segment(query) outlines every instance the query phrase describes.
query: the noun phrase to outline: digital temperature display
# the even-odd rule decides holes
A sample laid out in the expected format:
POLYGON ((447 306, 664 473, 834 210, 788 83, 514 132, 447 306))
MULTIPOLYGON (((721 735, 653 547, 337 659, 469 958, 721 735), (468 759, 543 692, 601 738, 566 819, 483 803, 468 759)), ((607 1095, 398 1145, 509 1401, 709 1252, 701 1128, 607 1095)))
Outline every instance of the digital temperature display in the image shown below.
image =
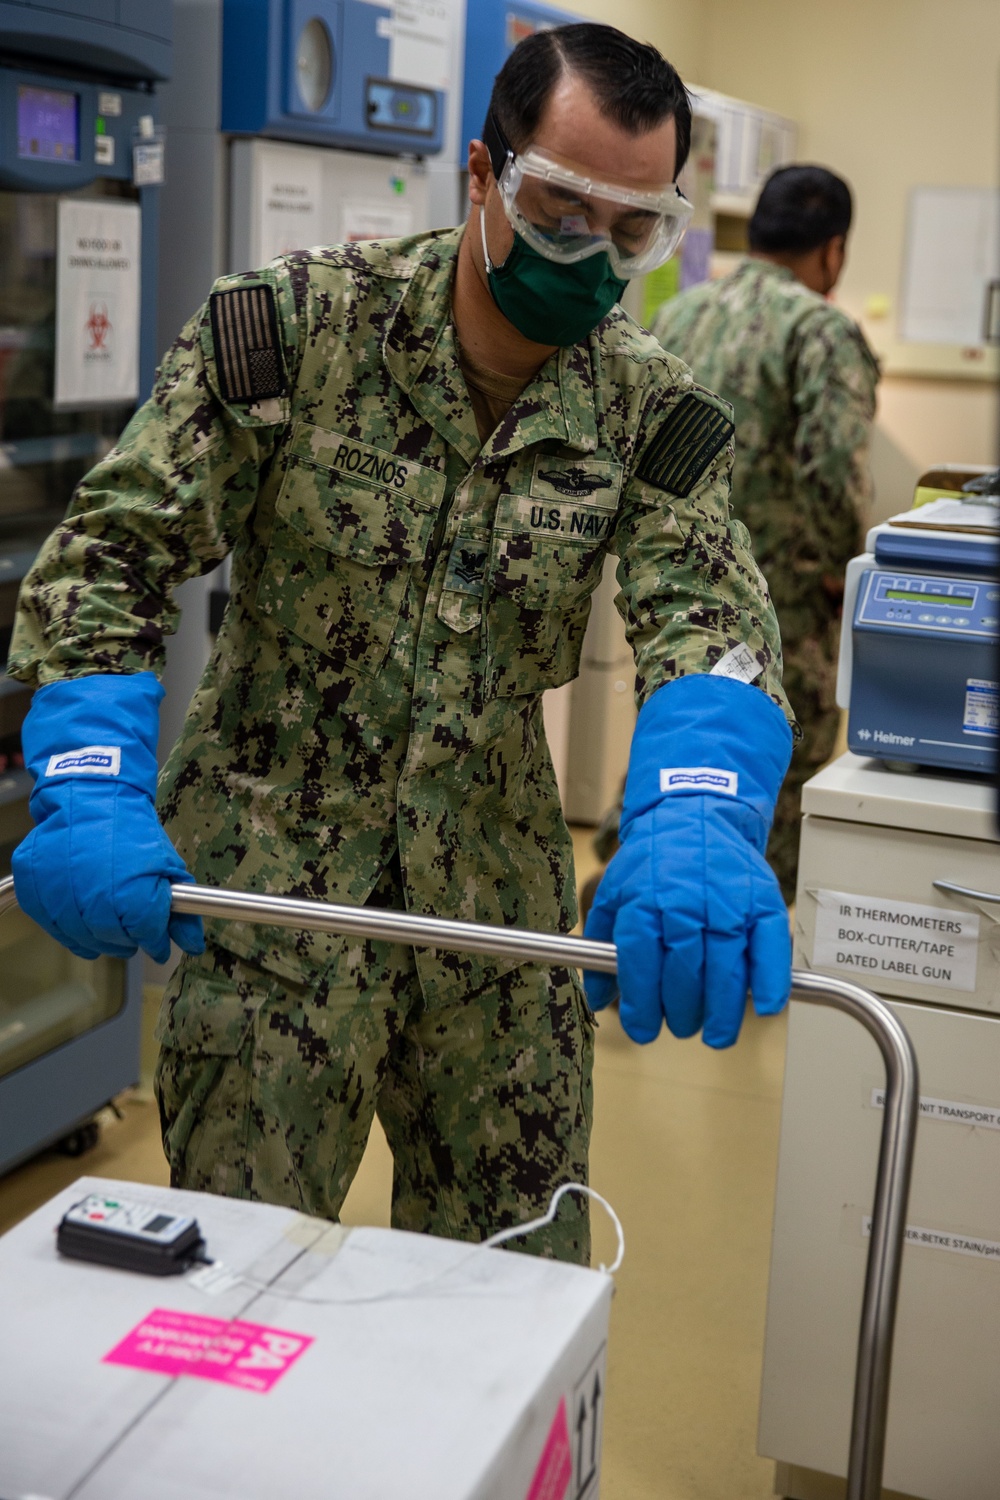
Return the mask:
POLYGON ((20 158, 53 162, 76 162, 79 158, 79 96, 70 92, 26 86, 18 88, 17 120, 18 130, 18 154, 20 158))
POLYGON ((974 596, 962 597, 951 595, 940 595, 913 591, 897 590, 890 590, 884 594, 886 599, 910 602, 919 604, 938 605, 949 605, 961 608, 971 608, 975 601, 974 596))

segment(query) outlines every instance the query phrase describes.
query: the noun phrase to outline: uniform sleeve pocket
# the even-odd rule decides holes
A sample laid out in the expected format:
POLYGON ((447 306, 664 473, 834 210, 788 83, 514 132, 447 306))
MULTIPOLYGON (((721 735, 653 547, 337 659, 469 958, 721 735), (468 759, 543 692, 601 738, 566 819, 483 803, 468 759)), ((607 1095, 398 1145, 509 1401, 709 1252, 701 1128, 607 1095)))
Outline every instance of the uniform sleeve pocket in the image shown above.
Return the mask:
POLYGON ((260 611, 330 658, 338 668, 375 676, 394 636, 410 568, 427 561, 436 509, 408 492, 359 483, 334 468, 305 457, 292 447, 277 503, 271 540, 257 595, 260 611))

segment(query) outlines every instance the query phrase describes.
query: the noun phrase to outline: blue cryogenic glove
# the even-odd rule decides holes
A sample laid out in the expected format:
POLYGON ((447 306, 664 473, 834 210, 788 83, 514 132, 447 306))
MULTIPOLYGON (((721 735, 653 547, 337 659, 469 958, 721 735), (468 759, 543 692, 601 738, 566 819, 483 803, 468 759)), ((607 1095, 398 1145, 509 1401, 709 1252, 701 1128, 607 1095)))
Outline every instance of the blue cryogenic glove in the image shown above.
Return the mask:
POLYGON ((50 683, 36 692, 21 732, 25 763, 36 779, 29 806, 36 825, 14 852, 11 864, 19 906, 45 930, 79 957, 92 959, 104 954, 128 959, 141 947, 158 963, 169 958, 171 938, 191 954, 205 950, 200 917, 170 914, 170 883, 194 881, 161 826, 155 808, 158 708, 164 694, 153 673, 99 674, 50 683))
POLYGON ((763 857, 776 798, 791 755, 792 735, 782 711, 759 689, 728 677, 701 675, 680 678, 654 692, 640 711, 633 739, 620 828, 620 846, 601 882, 585 927, 585 936, 617 944, 619 977, 587 972, 584 980, 589 1003, 596 1011, 609 1003, 619 989, 622 1027, 637 1043, 655 1040, 663 1020, 677 1037, 693 1036, 703 1027, 703 1041, 720 1049, 736 1042, 750 989, 758 1014, 775 1014, 786 1005, 790 989, 791 958, 788 914, 777 881, 763 857))

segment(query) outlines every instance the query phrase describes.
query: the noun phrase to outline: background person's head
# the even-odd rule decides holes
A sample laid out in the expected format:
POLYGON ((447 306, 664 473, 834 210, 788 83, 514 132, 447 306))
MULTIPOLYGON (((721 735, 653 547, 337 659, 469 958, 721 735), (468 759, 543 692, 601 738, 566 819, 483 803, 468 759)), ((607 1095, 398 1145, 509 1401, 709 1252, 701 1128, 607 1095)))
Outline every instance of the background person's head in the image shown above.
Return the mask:
POLYGON ((748 226, 748 240, 751 253, 787 266, 800 281, 822 295, 830 293, 839 278, 845 261, 847 236, 852 220, 852 196, 847 182, 822 166, 796 164, 776 169, 764 184, 748 226))

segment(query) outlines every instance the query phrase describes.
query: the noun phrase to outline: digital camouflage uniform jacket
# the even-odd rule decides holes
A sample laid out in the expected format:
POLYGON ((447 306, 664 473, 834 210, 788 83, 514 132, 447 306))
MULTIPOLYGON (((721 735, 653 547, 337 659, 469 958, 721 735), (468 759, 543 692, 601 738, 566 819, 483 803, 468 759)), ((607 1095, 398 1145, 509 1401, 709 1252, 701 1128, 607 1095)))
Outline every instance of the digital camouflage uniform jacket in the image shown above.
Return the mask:
POLYGON ((749 528, 755 555, 766 577, 780 625, 784 663, 784 686, 804 731, 779 803, 770 853, 789 897, 793 895, 798 839, 798 788, 832 754, 838 725, 835 692, 842 587, 847 562, 859 551, 872 494, 868 455, 879 368, 858 326, 846 314, 800 283, 786 267, 749 257, 723 280, 694 287, 661 307, 651 328, 664 347, 688 364, 697 380, 733 405, 736 425, 736 452, 732 483, 732 512, 749 528))
MULTIPOLYGON (((414 912, 567 931, 576 919, 571 849, 542 727, 540 693, 576 675, 584 628, 606 550, 618 550, 621 606, 636 655, 639 698, 682 673, 706 672, 735 644, 746 641, 764 670, 756 682, 785 709, 774 617, 743 527, 729 520, 730 410, 617 309, 580 345, 556 352, 481 449, 459 359, 449 300, 460 229, 391 242, 346 245, 287 256, 259 272, 225 278, 164 359, 151 397, 111 452, 87 477, 24 584, 10 670, 32 685, 95 671, 157 670, 176 615, 172 589, 232 552, 232 599, 181 737, 161 777, 159 806, 168 831, 199 882, 363 904, 398 856, 406 905, 414 912)), ((335 938, 215 923, 216 938, 232 951, 294 979, 306 979, 337 950, 335 938)), ((417 951, 424 997, 446 1001, 514 966, 508 961, 417 951)))
POLYGON ((787 268, 749 257, 724 279, 694 287, 661 307, 651 328, 664 347, 688 364, 697 380, 733 405, 737 436, 732 485, 732 511, 750 530, 756 555, 767 579, 784 636, 793 641, 808 633, 821 579, 828 574, 841 583, 846 564, 857 551, 871 498, 868 452, 879 369, 858 326, 845 313, 799 282, 787 268), (790 612, 802 613, 801 627, 790 612))

